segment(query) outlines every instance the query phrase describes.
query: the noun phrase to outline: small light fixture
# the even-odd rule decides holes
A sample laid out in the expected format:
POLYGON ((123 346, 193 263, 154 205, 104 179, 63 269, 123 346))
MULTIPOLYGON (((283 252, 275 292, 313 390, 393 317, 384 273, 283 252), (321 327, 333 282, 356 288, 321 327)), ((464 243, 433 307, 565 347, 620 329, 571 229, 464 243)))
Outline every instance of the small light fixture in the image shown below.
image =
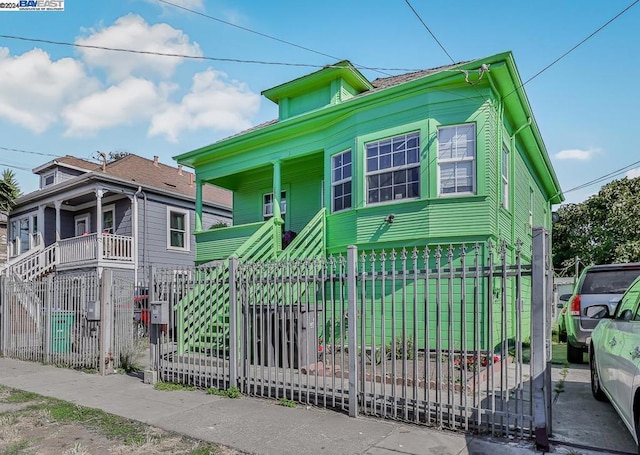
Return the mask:
POLYGON ((385 218, 385 222, 389 224, 392 224, 394 222, 395 216, 394 214, 390 214, 385 218))

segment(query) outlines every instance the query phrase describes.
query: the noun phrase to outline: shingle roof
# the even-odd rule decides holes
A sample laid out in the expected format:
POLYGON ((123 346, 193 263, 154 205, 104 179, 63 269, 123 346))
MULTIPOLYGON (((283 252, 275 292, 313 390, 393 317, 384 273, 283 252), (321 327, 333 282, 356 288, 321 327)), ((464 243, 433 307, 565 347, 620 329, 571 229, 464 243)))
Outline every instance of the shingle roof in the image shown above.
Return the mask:
MULTIPOLYGON (((374 88, 354 96, 356 98, 398 85, 423 77, 440 72, 449 70, 468 62, 467 61, 457 63, 409 73, 383 78, 378 78, 371 82, 374 88)), ((254 131, 259 130, 279 122, 278 118, 271 120, 244 130, 215 142, 222 142, 232 138, 246 134, 254 131)))
POLYGON ((84 169, 88 171, 94 170, 100 166, 95 163, 79 158, 69 155, 67 155, 56 159, 54 162, 65 164, 79 168, 84 169))
MULTIPOLYGON (((163 190, 181 194, 195 198, 196 186, 192 178, 193 174, 183 169, 181 174, 178 168, 159 163, 155 164, 153 160, 131 154, 107 164, 105 173, 114 177, 163 190)), ((203 185, 203 200, 228 207, 232 206, 232 192, 210 185, 203 185)), ((102 173, 102 167, 94 164, 94 173, 102 173)))

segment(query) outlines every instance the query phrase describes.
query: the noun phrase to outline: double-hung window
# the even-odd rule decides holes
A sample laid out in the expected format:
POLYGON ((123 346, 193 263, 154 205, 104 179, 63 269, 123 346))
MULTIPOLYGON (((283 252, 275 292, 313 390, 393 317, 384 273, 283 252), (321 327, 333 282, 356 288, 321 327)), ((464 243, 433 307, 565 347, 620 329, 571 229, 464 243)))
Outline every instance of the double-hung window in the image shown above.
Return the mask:
POLYGON ((189 229, 190 227, 189 212, 186 210, 173 207, 167 207, 167 248, 171 250, 178 250, 189 251, 190 232, 189 229))
POLYGON ((371 204, 420 197, 420 141, 419 132, 414 132, 372 142, 366 144, 366 165, 367 203, 371 204))
MULTIPOLYGON (((265 221, 272 217, 273 217, 273 213, 274 203, 273 193, 263 194, 263 216, 265 221)), ((281 213, 282 218, 285 219, 286 209, 286 192, 282 190, 281 195, 281 199, 280 203, 281 213)))
POLYGON ((438 157, 439 179, 439 195, 468 194, 475 194, 476 188, 475 168, 476 152, 476 124, 463 124, 454 126, 438 127, 438 157))
POLYGON ((347 150, 332 157, 332 197, 333 211, 335 212, 351 208, 352 206, 352 155, 351 150, 347 150))
POLYGON ((509 152, 506 146, 503 144, 502 153, 502 205, 505 209, 509 209, 509 152))

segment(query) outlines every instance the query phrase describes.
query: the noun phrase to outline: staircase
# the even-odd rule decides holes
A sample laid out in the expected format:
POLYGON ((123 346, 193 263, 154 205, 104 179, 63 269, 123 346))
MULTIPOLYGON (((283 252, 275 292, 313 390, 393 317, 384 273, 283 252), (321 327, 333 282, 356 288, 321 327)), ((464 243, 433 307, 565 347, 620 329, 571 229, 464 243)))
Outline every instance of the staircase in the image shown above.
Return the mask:
POLYGON ((55 270, 56 262, 57 244, 53 244, 45 248, 42 247, 43 243, 39 242, 38 246, 33 249, 14 258, 5 264, 2 269, 2 273, 6 276, 10 278, 16 287, 17 292, 12 293, 12 296, 19 305, 23 307, 29 317, 35 325, 38 332, 40 332, 42 307, 43 303, 41 299, 37 294, 29 283, 45 276, 49 273, 55 270))
MULTIPOLYGON (((229 329, 229 259, 225 259, 217 267, 197 269, 193 289, 181 299, 177 306, 178 314, 178 350, 181 355, 185 352, 206 352, 212 350, 222 353, 228 349, 229 329)), ((322 208, 288 246, 285 250, 281 250, 281 229, 271 218, 229 256, 245 261, 258 262, 283 259, 292 260, 319 257, 324 257, 326 244, 325 227, 325 209, 322 208)), ((282 301, 289 296, 303 296, 306 289, 298 289, 303 283, 284 283, 281 288, 271 288, 277 295, 263 296, 270 301, 282 301)), ((286 302, 286 304, 294 304, 297 302, 286 302)))

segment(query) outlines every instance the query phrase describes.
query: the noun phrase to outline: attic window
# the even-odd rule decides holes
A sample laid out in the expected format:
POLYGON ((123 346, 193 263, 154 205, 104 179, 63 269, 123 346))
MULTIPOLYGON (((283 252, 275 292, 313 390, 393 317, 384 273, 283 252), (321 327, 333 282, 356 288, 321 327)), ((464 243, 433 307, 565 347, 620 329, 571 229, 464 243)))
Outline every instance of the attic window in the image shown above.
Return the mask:
POLYGON ((42 175, 41 178, 41 188, 42 188, 53 185, 55 182, 56 172, 54 171, 47 174, 42 175))

